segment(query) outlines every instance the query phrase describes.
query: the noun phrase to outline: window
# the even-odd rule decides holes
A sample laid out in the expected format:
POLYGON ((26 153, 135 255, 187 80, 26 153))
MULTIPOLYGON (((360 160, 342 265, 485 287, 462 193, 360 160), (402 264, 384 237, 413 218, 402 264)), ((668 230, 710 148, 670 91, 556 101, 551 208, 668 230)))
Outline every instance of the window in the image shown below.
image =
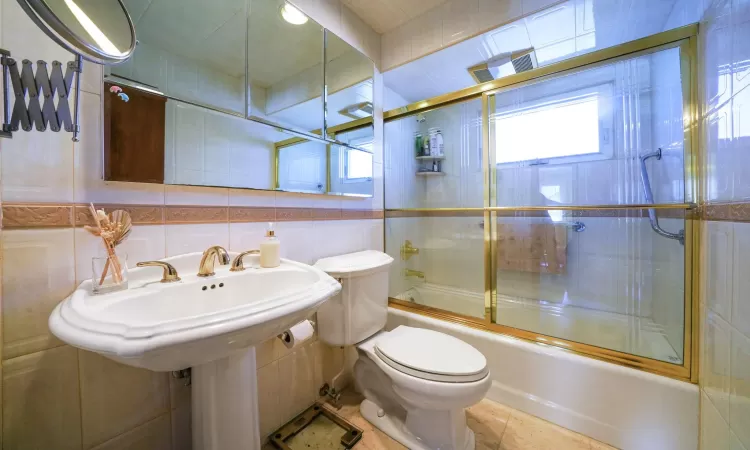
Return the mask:
POLYGON ((566 163, 597 159, 605 159, 612 156, 612 109, 611 105, 612 89, 610 83, 590 88, 569 92, 561 95, 549 96, 533 101, 498 109, 494 117, 494 127, 496 147, 496 163, 501 164, 520 164, 526 165, 566 163))
POLYGON ((361 150, 350 148, 345 148, 343 153, 344 159, 342 178, 344 182, 358 182, 371 180, 373 175, 373 160, 372 155, 373 141, 357 143, 356 144, 361 150))

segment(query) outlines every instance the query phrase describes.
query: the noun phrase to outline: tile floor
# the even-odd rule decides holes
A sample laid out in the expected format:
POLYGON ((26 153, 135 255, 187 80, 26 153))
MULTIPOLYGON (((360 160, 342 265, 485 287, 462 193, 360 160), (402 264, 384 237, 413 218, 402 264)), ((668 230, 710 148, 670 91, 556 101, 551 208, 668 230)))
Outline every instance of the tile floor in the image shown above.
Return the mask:
MULTIPOLYGON (((538 418, 489 400, 485 400, 467 410, 467 425, 476 433, 476 450, 614 450, 615 448, 582 435, 558 426, 538 418)), ((361 395, 352 390, 347 390, 342 395, 341 408, 337 410, 329 405, 325 405, 337 414, 353 423, 364 430, 362 440, 352 448, 355 450, 399 450, 407 448, 390 438, 367 422, 359 413, 359 405, 362 399, 361 395)), ((304 448, 320 448, 316 443, 310 442, 304 448)), ((263 450, 272 450, 273 446, 269 444, 263 450)))

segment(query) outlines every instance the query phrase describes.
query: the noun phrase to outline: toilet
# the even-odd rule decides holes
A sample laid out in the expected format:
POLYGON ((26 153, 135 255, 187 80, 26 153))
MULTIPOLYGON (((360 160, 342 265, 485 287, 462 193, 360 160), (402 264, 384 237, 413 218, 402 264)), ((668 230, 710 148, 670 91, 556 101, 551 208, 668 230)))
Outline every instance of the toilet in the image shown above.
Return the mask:
POLYGON ((393 258, 381 252, 371 250, 320 259, 315 266, 342 282, 342 292, 322 305, 317 313, 318 337, 330 346, 356 346, 358 358, 354 366, 355 388, 366 397, 360 405, 361 416, 393 439, 413 450, 466 450, 475 448, 475 435, 466 425, 465 409, 481 400, 492 385, 485 357, 470 345, 452 336, 428 329, 400 326, 390 331, 385 330, 388 311, 388 287, 389 271, 393 258))

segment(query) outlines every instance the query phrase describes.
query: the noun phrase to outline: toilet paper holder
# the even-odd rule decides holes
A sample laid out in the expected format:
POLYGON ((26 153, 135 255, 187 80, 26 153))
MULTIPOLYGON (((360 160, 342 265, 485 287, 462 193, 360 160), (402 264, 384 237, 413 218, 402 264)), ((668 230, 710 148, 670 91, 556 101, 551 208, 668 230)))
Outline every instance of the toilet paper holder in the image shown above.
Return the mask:
MULTIPOLYGON (((287 344, 291 343, 292 336, 289 330, 287 330, 277 336, 284 344, 287 344)), ((316 329, 316 322, 312 320, 307 319, 310 323, 312 326, 315 331, 316 329)))

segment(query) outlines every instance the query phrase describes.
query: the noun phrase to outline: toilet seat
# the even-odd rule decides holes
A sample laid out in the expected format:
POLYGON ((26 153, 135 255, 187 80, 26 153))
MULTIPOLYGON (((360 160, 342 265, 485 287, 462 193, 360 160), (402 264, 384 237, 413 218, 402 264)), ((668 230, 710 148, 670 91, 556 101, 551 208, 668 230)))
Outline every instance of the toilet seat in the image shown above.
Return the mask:
POLYGON ((378 338, 374 346, 374 352, 381 361, 399 372, 425 380, 454 383, 465 383, 478 381, 486 377, 489 372, 486 359, 480 352, 470 345, 452 336, 432 330, 400 326, 385 335, 378 338))

